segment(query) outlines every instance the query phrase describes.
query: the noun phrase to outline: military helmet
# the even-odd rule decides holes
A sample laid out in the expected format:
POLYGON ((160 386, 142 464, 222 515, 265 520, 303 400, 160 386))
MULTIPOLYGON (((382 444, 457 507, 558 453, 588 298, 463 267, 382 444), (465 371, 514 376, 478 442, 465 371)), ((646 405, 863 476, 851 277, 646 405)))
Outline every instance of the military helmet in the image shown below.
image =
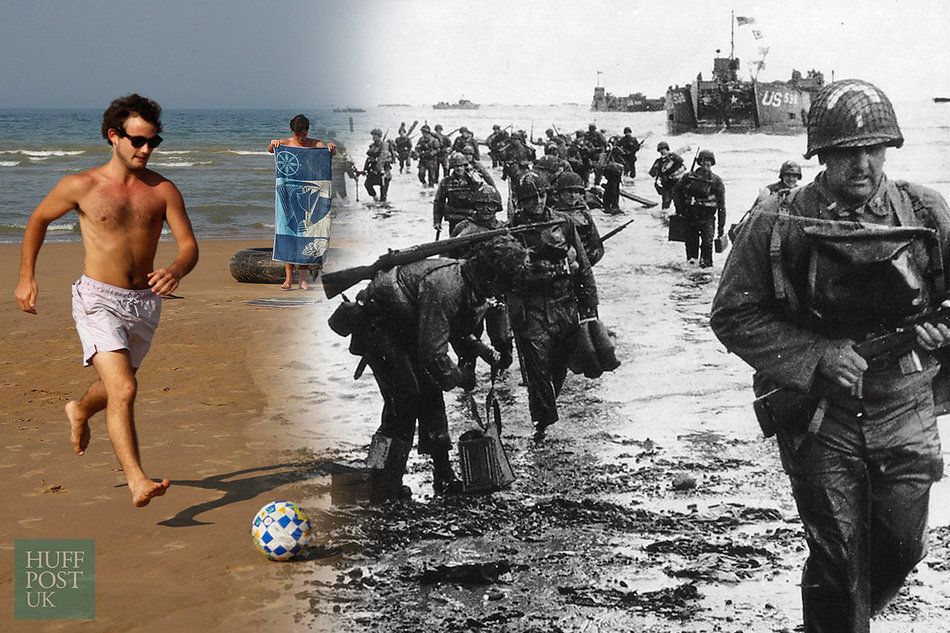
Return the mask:
POLYGON ((533 177, 529 175, 520 182, 515 189, 515 197, 520 201, 531 199, 536 199, 542 193, 543 185, 540 181, 541 180, 538 176, 533 177))
POLYGON ((557 194, 565 191, 579 191, 583 192, 585 188, 583 180, 580 175, 572 171, 566 171, 559 175, 554 185, 554 189, 557 194))
POLYGON ((449 158, 448 163, 449 168, 454 168, 454 167, 467 165, 469 162, 463 153, 459 152, 453 152, 449 158))
POLYGON ((382 136, 383 133, 382 133, 381 129, 377 128, 373 128, 370 133, 374 136, 382 136))
POLYGON ((501 129, 500 125, 496 124, 495 123, 492 127, 493 130, 497 131, 501 129))
POLYGON ((669 144, 665 141, 662 141, 657 144, 657 150, 658 152, 664 150, 669 150, 670 148, 669 144))
POLYGON ((559 148, 557 144, 552 142, 545 145, 545 155, 558 155, 560 152, 559 148))
POLYGON ((701 163, 705 160, 709 160, 713 166, 716 164, 715 156, 712 150, 703 149, 698 152, 697 157, 697 163, 701 163))
POLYGON ((904 139, 898 125, 893 106, 885 94, 871 83, 854 79, 832 82, 822 88, 811 105, 807 121, 807 150, 804 157, 808 159, 824 150, 839 148, 864 147, 882 144, 898 148, 903 145, 904 139))
POLYGON ((551 136, 552 136, 556 133, 555 132, 553 128, 549 128, 545 130, 546 135, 551 136))
POLYGON ((484 182, 470 197, 470 202, 477 208, 485 207, 493 214, 502 210, 502 199, 500 194, 496 188, 484 182))
POLYGON ((561 165, 561 160, 556 156, 550 154, 546 154, 534 161, 534 168, 537 170, 543 170, 553 172, 557 171, 561 165))
POLYGON ((459 129, 459 133, 464 134, 465 134, 469 133, 469 129, 465 126, 461 126, 459 129))
POLYGON ((431 132, 431 128, 428 125, 424 124, 420 129, 421 132, 431 132))
POLYGON ((462 148, 461 152, 468 157, 469 155, 474 156, 474 149, 471 145, 467 144, 462 148))
POLYGON ((629 127, 625 127, 623 131, 624 134, 632 133, 632 129, 629 127))
POLYGON ((802 171, 800 165, 794 161, 789 160, 783 163, 781 167, 779 172, 779 176, 782 177, 788 174, 793 174, 802 177, 802 171))
POLYGON ((592 131, 596 131, 597 129, 597 127, 595 123, 590 123, 588 127, 589 130, 592 131))
POLYGON ((436 124, 433 128, 437 131, 442 131, 443 127, 441 124, 436 124))

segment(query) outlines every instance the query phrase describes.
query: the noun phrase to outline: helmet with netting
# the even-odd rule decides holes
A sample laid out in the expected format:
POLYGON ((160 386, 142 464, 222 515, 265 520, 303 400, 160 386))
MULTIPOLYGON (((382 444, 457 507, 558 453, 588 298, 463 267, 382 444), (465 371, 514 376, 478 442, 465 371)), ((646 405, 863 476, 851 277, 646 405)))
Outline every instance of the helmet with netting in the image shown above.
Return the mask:
POLYGON ((554 189, 557 194, 565 191, 578 191, 583 192, 585 188, 583 180, 580 175, 572 171, 566 171, 560 174, 554 184, 554 189))
POLYGON ((467 144, 462 148, 461 153, 465 155, 470 155, 474 156, 474 149, 471 145, 467 144))
POLYGON ((716 165, 716 161, 714 153, 712 150, 704 149, 698 152, 697 157, 697 162, 701 163, 705 160, 710 161, 712 165, 716 165))
POLYGON ((381 129, 377 128, 375 128, 370 131, 371 135, 375 135, 382 136, 383 133, 382 133, 381 129))
POLYGON ((469 162, 465 155, 460 152, 454 152, 449 158, 448 162, 448 166, 451 168, 467 165, 469 162))
POLYGON ((810 158, 822 151, 831 149, 883 145, 900 148, 904 141, 891 102, 881 90, 869 82, 853 79, 835 81, 823 87, 816 97, 808 113, 807 130, 807 149, 804 158, 810 158))
POLYGON ((657 144, 657 150, 658 152, 664 150, 669 150, 670 148, 669 144, 665 141, 662 141, 657 144))
POLYGON ((502 210, 502 199, 500 194, 496 188, 487 184, 483 184, 477 190, 472 193, 470 200, 476 211, 476 216, 488 214, 494 215, 502 210))

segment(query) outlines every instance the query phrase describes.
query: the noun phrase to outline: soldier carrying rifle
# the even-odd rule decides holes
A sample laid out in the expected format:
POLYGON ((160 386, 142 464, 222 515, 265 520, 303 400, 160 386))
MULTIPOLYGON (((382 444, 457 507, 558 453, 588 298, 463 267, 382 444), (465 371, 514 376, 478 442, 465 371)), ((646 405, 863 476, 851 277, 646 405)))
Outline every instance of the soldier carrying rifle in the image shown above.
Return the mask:
POLYGON ((752 385, 760 400, 756 410, 766 434, 774 433, 805 530, 809 553, 801 581, 805 632, 869 631, 869 618, 885 607, 926 552, 928 498, 932 483, 942 477, 943 465, 935 415, 933 382, 941 366, 934 351, 950 343, 944 310, 933 316, 945 294, 950 258, 950 211, 941 195, 929 188, 887 178, 882 171, 887 147, 900 148, 904 142, 891 102, 880 89, 862 80, 845 80, 826 85, 817 95, 808 114, 806 158, 817 155, 824 169, 814 181, 783 196, 771 196, 750 214, 726 263, 710 322, 721 342, 757 370, 752 385), (912 332, 912 344, 893 353, 867 352, 868 344, 891 331, 912 332))

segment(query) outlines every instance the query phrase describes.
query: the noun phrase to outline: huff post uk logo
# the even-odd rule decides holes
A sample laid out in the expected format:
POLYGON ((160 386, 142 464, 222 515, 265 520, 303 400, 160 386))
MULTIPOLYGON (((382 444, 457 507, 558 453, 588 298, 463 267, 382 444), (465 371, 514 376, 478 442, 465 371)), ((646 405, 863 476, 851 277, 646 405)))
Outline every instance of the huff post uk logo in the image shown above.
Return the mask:
POLYGON ((16 539, 15 544, 15 619, 34 620, 56 620, 60 619, 93 620, 95 615, 95 556, 94 541, 90 539, 16 539))

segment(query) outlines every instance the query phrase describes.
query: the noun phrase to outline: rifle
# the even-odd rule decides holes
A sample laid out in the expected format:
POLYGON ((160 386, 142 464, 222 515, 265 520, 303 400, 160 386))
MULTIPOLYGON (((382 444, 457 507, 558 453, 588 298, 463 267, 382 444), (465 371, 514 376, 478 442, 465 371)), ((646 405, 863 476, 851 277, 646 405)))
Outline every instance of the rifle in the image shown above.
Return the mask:
POLYGON ((629 225, 634 222, 634 219, 630 219, 630 220, 624 223, 613 229, 606 234, 601 237, 601 242, 604 242, 623 230, 629 225))
POLYGON ((411 126, 410 127, 407 131, 407 136, 412 134, 412 133, 418 124, 418 120, 414 120, 411 126))
POLYGON ((321 278, 327 298, 332 298, 361 281, 371 279, 377 272, 422 260, 434 255, 442 255, 462 247, 479 243, 501 235, 507 235, 561 224, 567 220, 560 219, 512 227, 506 227, 412 246, 404 249, 390 250, 370 265, 360 266, 322 274, 321 278))
MULTIPOLYGON (((950 325, 950 307, 942 306, 933 312, 916 320, 912 324, 870 336, 861 342, 854 344, 853 349, 867 361, 869 367, 882 367, 898 361, 903 372, 908 373, 922 368, 916 353, 918 337, 914 326, 928 323, 950 325)), ((827 397, 817 394, 803 393, 789 387, 778 386, 757 397, 753 403, 756 416, 766 437, 772 436, 779 427, 797 422, 802 412, 810 416, 808 432, 813 433, 818 431, 828 404, 827 397)), ((860 391, 860 380, 854 387, 860 391)))

